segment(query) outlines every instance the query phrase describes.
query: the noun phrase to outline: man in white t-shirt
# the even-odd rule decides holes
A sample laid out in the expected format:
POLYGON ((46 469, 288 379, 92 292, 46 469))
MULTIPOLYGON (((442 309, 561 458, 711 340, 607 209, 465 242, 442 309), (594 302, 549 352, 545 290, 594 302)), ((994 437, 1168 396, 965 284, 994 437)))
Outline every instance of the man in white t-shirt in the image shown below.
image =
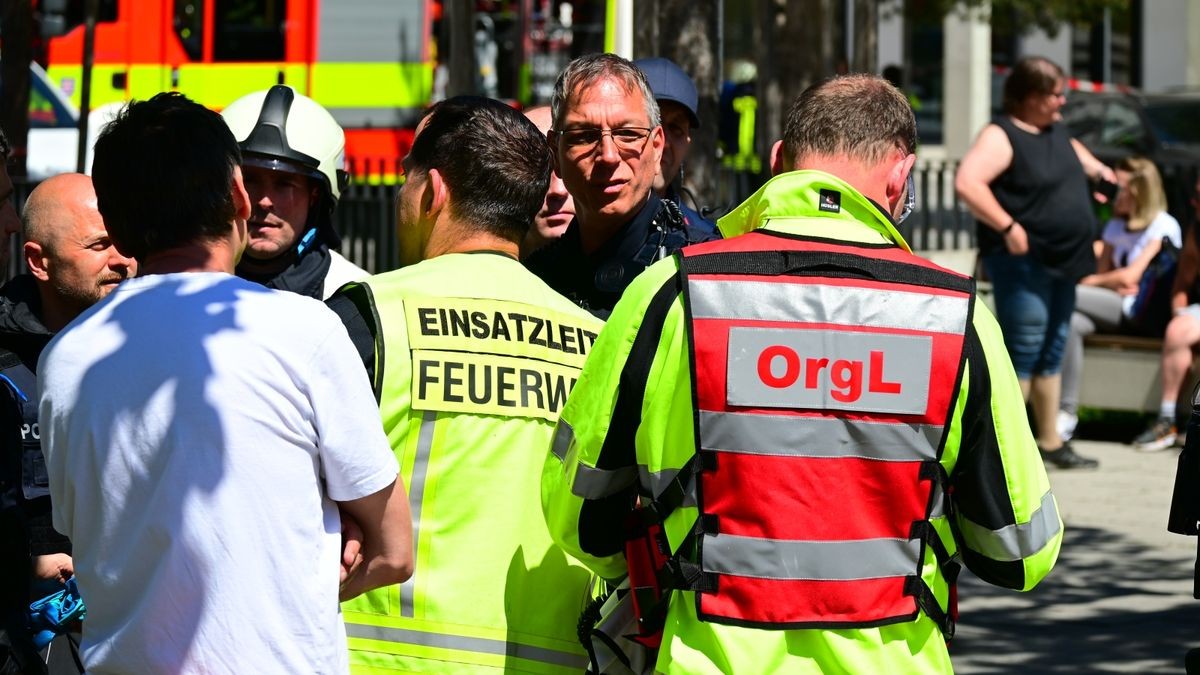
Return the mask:
POLYGON ((232 275, 246 244, 250 203, 242 181, 236 140, 218 115, 174 92, 131 105, 100 135, 92 168, 99 208, 116 248, 138 260, 142 276, 127 281, 61 332, 47 347, 40 362, 42 442, 49 472, 55 528, 73 539, 77 580, 88 609, 83 642, 83 663, 91 673, 339 673, 347 671, 347 652, 338 601, 372 588, 402 582, 412 574, 411 519, 395 461, 353 347, 337 317, 316 300, 263 287, 232 275), (345 572, 339 594, 339 566, 347 564, 340 540, 339 507, 362 527, 362 563, 345 572))

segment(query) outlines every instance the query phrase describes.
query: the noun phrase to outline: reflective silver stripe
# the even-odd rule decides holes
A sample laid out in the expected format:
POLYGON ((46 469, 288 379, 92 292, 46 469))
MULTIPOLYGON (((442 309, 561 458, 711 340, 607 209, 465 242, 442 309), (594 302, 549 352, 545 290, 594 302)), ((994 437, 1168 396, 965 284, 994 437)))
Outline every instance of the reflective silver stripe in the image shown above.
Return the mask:
POLYGON ((850 541, 793 541, 746 537, 724 534, 712 535, 706 534, 702 543, 701 558, 704 571, 741 576, 783 580, 858 580, 911 575, 917 573, 922 540, 891 539, 886 538, 850 541))
POLYGON ((775 321, 833 323, 856 326, 897 328, 921 331, 960 334, 966 330, 968 301, 965 297, 936 295, 896 290, 882 291, 842 286, 748 281, 721 281, 692 278, 689 283, 689 296, 693 317, 697 319, 734 318, 775 321))
MULTIPOLYGON (((434 411, 424 411, 420 427, 409 492, 409 498, 413 528, 412 529, 412 548, 415 553, 418 549, 419 535, 424 489, 428 471, 428 464, 432 448, 438 412, 434 411)), ((400 585, 400 616, 414 617, 413 595, 415 580, 415 575, 400 585)))
POLYGON ((700 411, 701 447, 706 450, 739 452, 747 454, 830 458, 860 458, 885 461, 918 461, 935 459, 943 430, 942 426, 847 420, 843 419, 700 411))
MULTIPOLYGON (((638 465, 638 477, 642 489, 657 498, 661 497, 663 493, 675 479, 679 472, 679 469, 667 469, 657 472, 650 472, 646 466, 638 465)), ((695 496, 695 475, 693 472, 688 480, 680 507, 694 507, 698 505, 695 496)))
POLYGON ((945 510, 945 494, 939 484, 935 483, 933 490, 933 502, 929 516, 930 519, 946 515, 945 510))
POLYGON ((993 560, 1002 561, 1015 561, 1027 558, 1041 551, 1060 530, 1060 522, 1052 492, 1048 491, 1043 497, 1039 509, 1032 514, 1028 523, 1009 525, 996 530, 992 530, 971 521, 964 517, 959 519, 959 526, 965 545, 972 550, 993 560))
POLYGON ((565 461, 570 445, 574 440, 574 435, 572 426, 564 420, 560 418, 556 426, 555 432, 552 444, 552 453, 561 461, 565 461))
POLYGON ((580 463, 576 467, 576 473, 571 489, 575 496, 585 499, 600 499, 613 495, 634 484, 638 480, 635 467, 624 467, 612 470, 597 469, 580 463))
POLYGON ((586 655, 559 651, 553 649, 521 644, 514 642, 484 638, 450 635, 398 628, 346 623, 346 630, 348 637, 477 653, 514 657, 566 667, 583 669, 589 664, 586 655))

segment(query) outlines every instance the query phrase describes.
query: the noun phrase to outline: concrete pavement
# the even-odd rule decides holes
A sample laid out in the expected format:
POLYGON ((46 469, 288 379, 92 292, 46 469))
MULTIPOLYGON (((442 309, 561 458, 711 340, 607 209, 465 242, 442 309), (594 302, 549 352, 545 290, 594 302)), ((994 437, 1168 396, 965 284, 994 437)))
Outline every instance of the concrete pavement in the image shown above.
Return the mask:
POLYGON ((1072 443, 1079 453, 1101 460, 1100 469, 1089 471, 1050 471, 1050 479, 1066 528, 1061 556, 1054 571, 1032 592, 1021 594, 989 586, 964 570, 959 586, 960 622, 950 652, 957 673, 1086 673, 1097 672, 1182 673, 1184 652, 1200 645, 1200 601, 1192 598, 1197 539, 1168 533, 1166 525, 1179 450, 1146 454, 1119 443, 1078 441, 1072 443))

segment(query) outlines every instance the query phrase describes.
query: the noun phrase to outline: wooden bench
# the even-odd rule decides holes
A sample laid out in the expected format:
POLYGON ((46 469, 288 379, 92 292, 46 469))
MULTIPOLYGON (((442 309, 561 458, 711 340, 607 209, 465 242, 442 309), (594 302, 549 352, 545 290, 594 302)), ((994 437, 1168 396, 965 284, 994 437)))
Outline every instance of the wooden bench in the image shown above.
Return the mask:
POLYGON ((1079 395, 1079 405, 1101 409, 1158 412, 1161 401, 1161 351, 1162 343, 1160 339, 1120 335, 1097 335, 1085 337, 1083 369, 1079 395))
MULTIPOLYGON (((1084 368, 1080 389, 1080 405, 1094 408, 1158 413, 1161 403, 1161 353, 1162 343, 1161 339, 1117 335, 1094 335, 1084 339, 1084 368)), ((1177 398, 1177 423, 1187 425, 1192 394, 1200 383, 1200 345, 1193 346, 1193 363, 1184 379, 1177 398)))

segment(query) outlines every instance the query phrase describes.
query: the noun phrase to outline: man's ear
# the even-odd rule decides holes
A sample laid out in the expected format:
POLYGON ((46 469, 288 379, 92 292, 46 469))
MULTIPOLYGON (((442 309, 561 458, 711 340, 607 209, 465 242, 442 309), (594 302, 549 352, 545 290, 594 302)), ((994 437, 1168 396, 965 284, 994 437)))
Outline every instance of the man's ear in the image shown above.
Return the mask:
POLYGON ((46 252, 40 243, 28 241, 23 244, 23 253, 28 269, 33 276, 40 281, 45 282, 49 281, 49 264, 46 252))
POLYGON ((235 216, 237 220, 245 221, 250 217, 251 211, 251 203, 250 198, 244 184, 242 173, 240 167, 235 167, 233 178, 231 185, 231 192, 235 209, 235 216))
POLYGON ((783 173, 787 170, 784 166, 783 153, 783 140, 777 140, 772 146, 770 152, 770 169, 773 176, 783 173))
POLYGON ((915 164, 916 154, 909 154, 894 164, 887 178, 886 194, 889 210, 893 210, 898 202, 904 195, 907 179, 915 164))
POLYGON ((449 198, 449 187, 439 169, 434 168, 428 170, 423 193, 421 197, 422 210, 434 218, 445 208, 449 198))

